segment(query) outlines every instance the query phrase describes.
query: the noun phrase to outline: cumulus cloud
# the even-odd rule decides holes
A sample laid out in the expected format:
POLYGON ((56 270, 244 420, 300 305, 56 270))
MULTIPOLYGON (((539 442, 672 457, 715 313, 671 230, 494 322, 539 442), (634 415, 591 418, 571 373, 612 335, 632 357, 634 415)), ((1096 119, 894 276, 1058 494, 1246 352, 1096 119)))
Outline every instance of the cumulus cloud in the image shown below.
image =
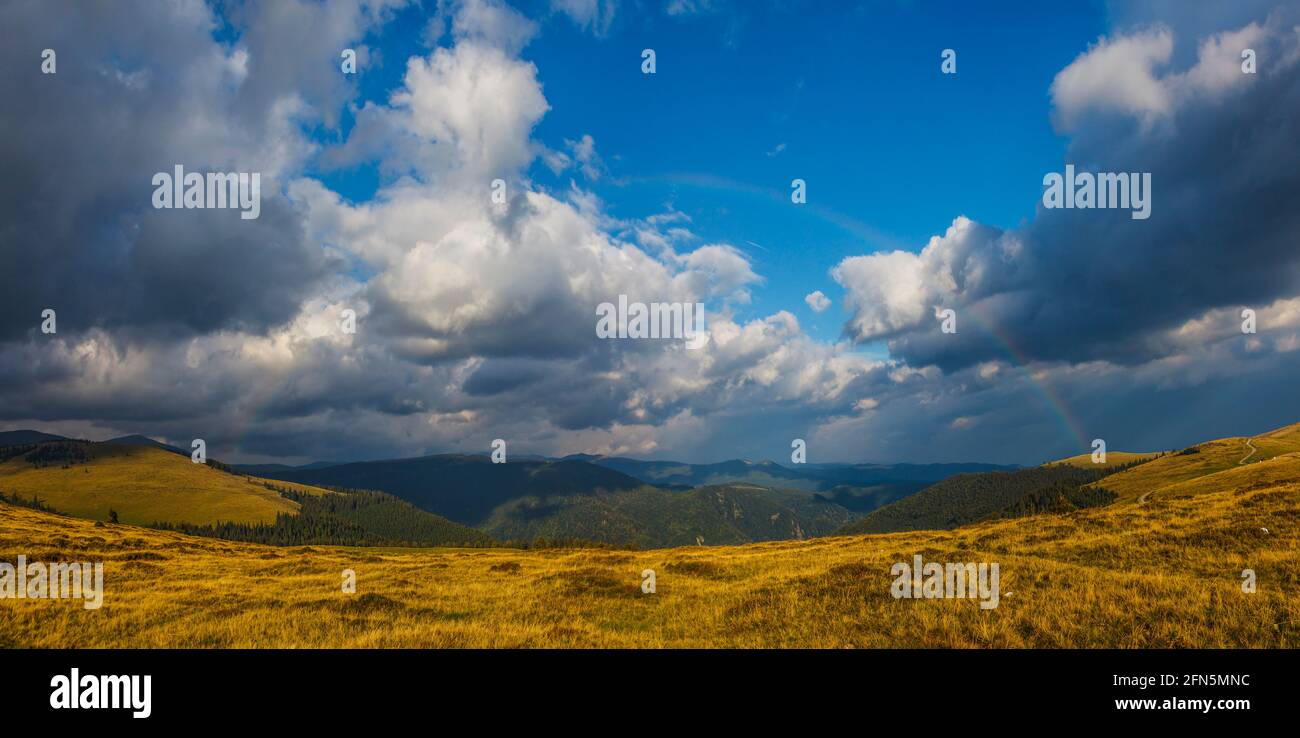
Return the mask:
MULTIPOLYGON (((1300 331, 1300 255, 1295 250, 1300 94, 1295 13, 1279 12, 1189 31, 1177 20, 1116 30, 1061 72, 1051 90, 1057 123, 1072 136, 1068 160, 1101 170, 1153 172, 1153 218, 1139 223, 1109 211, 1042 211, 1022 228, 1003 230, 960 216, 920 249, 851 256, 832 269, 850 315, 840 342, 814 341, 780 305, 753 311, 766 274, 726 240, 700 237, 679 209, 615 218, 590 188, 605 174, 594 137, 579 129, 543 143, 536 130, 550 110, 539 67, 521 57, 539 26, 502 2, 468 0, 443 4, 427 35, 445 44, 388 64, 403 71, 397 89, 364 103, 336 63, 341 45, 361 47, 394 16, 394 2, 249 4, 222 19, 198 2, 111 13, 86 4, 54 21, 23 3, 0 8, 2 25, 25 30, 0 50, 6 68, 28 68, 45 45, 79 49, 60 58, 58 76, 6 75, 0 81, 5 99, 28 101, 21 114, 0 113, 0 224, 0 376, 0 422, 107 435, 144 431, 181 444, 201 435, 218 458, 348 459, 487 448, 492 438, 511 438, 512 448, 552 454, 582 451, 703 459, 780 456, 792 437, 808 437, 822 459, 1031 461, 1072 452, 1103 429, 1113 449, 1196 441, 1199 427, 1294 420, 1278 389, 1292 384, 1300 331), (194 168, 263 172, 262 216, 253 222, 222 211, 156 211, 149 208, 150 176, 177 163, 194 168), (595 336, 595 307, 624 294, 633 301, 704 302, 710 342, 693 352, 674 340, 606 341, 595 336), (361 202, 342 196, 319 171, 377 165, 379 191, 361 202), (1228 72, 1236 47, 1247 42, 1259 52, 1259 74, 1244 80, 1228 72), (538 159, 556 173, 573 175, 567 190, 542 187, 528 174, 538 159), (35 330, 44 307, 60 309, 56 337, 35 330), (959 333, 941 334, 934 310, 957 310, 959 333), (1258 335, 1240 335, 1240 309, 1258 311, 1258 335), (357 333, 340 331, 343 310, 356 311, 357 333), (497 178, 506 182, 504 203, 492 200, 497 178), (332 129, 347 113, 356 120, 345 132, 332 129), (890 354, 861 349, 884 342, 890 354)), ((597 35, 609 30, 615 3, 556 1, 551 7, 597 35)), ((816 313, 829 309, 830 299, 817 290, 804 299, 816 313)), ((673 3, 668 12, 703 12, 711 3, 673 3)))
POLYGON ((300 134, 303 126, 334 122, 351 88, 337 71, 338 48, 385 21, 387 3, 272 3, 241 9, 236 22, 254 29, 227 44, 213 38, 219 22, 206 5, 190 2, 157 7, 150 4, 82 7, 71 13, 52 13, 40 3, 7 3, 0 10, 0 25, 25 31, 0 47, 0 62, 10 69, 28 69, 46 46, 58 52, 58 74, 8 74, 0 78, 0 95, 23 104, 0 116, 0 163, 7 175, 0 182, 0 221, 0 341, 29 333, 43 308, 56 309, 65 328, 182 333, 234 328, 262 330, 287 320, 333 268, 323 251, 304 238, 299 217, 280 191, 316 148, 300 134), (152 176, 180 164, 190 171, 260 172, 263 200, 259 219, 245 220, 229 210, 154 210, 150 202, 152 176), (292 48, 266 40, 304 25, 317 29, 292 48))
MULTIPOLYGON (((1165 27, 1102 39, 1077 58, 1055 77, 1050 89, 1058 121, 1065 130, 1074 129, 1087 114, 1094 112, 1112 112, 1134 116, 1147 126, 1172 114, 1176 108, 1216 94, 1249 85, 1255 77, 1242 73, 1243 52, 1266 40, 1266 29, 1255 21, 1240 28, 1212 34, 1199 41, 1195 63, 1185 71, 1168 70, 1174 48, 1174 32, 1165 27)), ((1267 34, 1275 36, 1285 33, 1284 27, 1275 25, 1267 34)), ((1284 66, 1286 57, 1295 55, 1293 51, 1283 51, 1284 66)), ((1268 50, 1278 48, 1273 40, 1269 40, 1268 50)))
POLYGON ((1157 68, 1168 62, 1173 50, 1173 35, 1166 28, 1112 39, 1104 39, 1081 55, 1056 76, 1052 84, 1051 93, 1060 119, 1066 128, 1072 127, 1086 110, 1094 109, 1113 110, 1140 116, 1147 120, 1166 114, 1170 108, 1169 92, 1158 77, 1157 68))
MULTIPOLYGON (((103 151, 127 150, 144 159, 139 186, 123 185, 121 171, 85 194, 87 228, 65 236, 66 269, 106 268, 115 278, 74 291, 85 311, 60 302, 60 334, 32 337, 43 298, 14 310, 9 342, 0 344, 0 364, 13 380, 2 392, 5 419, 151 433, 178 440, 202 435, 216 452, 292 457, 303 452, 349 458, 439 449, 480 450, 495 436, 561 453, 577 447, 663 449, 714 426, 733 407, 778 403, 827 408, 841 403, 872 362, 808 339, 788 312, 737 323, 730 314, 762 280, 743 253, 726 243, 697 243, 685 215, 672 209, 634 222, 612 219, 589 191, 546 192, 528 181, 527 168, 545 148, 531 134, 549 108, 535 66, 516 56, 537 30, 534 23, 501 3, 479 1, 454 4, 446 15, 453 43, 407 61, 401 86, 386 99, 356 109, 356 124, 340 143, 322 149, 304 130, 347 101, 331 77, 276 95, 276 74, 249 89, 249 74, 285 52, 270 41, 289 27, 327 27, 325 47, 361 37, 387 17, 387 5, 276 7, 270 26, 226 46, 211 39, 215 19, 205 12, 163 17, 154 30, 162 57, 122 67, 124 82, 104 93, 85 83, 92 102, 128 121, 132 105, 148 101, 162 115, 158 125, 103 132, 123 138, 114 145, 88 137, 103 151), (162 167, 144 154, 197 167, 208 161, 262 171, 270 184, 259 220, 246 222, 211 211, 147 211, 149 174, 162 167), (643 302, 707 303, 711 343, 695 352, 671 341, 610 343, 595 336, 596 306, 621 295, 643 302), (354 204, 302 171, 311 160, 333 168, 378 161, 387 179, 373 199, 354 204), (159 88, 162 64, 192 70, 190 86, 159 88), (140 200, 102 202, 102 193, 134 190, 140 200), (339 330, 344 310, 356 311, 356 334, 339 330), (493 201, 491 181, 506 179, 506 202, 493 201), (146 330, 157 321, 182 324, 186 330, 146 330), (137 97, 141 85, 153 85, 151 97, 137 97), (263 119, 251 113, 270 101, 263 119)), ((45 134, 16 116, 3 116, 11 141, 35 141, 53 151, 77 137, 45 120, 45 134)), ((604 170, 592 136, 565 141, 569 159, 593 180, 604 170)), ((28 90, 48 117, 73 124, 76 95, 28 90)), ((80 185, 71 154, 50 173, 80 185)), ((4 147, 4 157, 36 171, 22 156, 28 145, 4 147)), ((58 81, 79 82, 77 66, 63 63, 58 81)), ((9 299, 41 281, 14 279, 9 299)), ((40 269, 59 264, 57 249, 43 251, 40 269)), ((67 212, 51 212, 43 230, 58 235, 54 223, 67 212)), ((49 282, 64 284, 73 272, 59 272, 49 282)), ((114 58, 114 47, 105 41, 101 58, 114 58)), ((77 213, 78 199, 59 200, 77 213)))
POLYGON ((1131 365, 1159 358, 1170 350, 1168 333, 1193 316, 1221 308, 1268 304, 1300 295, 1300 253, 1293 248, 1300 221, 1286 194, 1300 191, 1300 154, 1287 141, 1299 134, 1300 96, 1295 51, 1300 40, 1291 21, 1274 14, 1266 23, 1214 34, 1199 41, 1197 61, 1156 78, 1162 92, 1133 92, 1126 84, 1146 90, 1142 65, 1128 66, 1133 59, 1166 59, 1172 33, 1143 31, 1096 45, 1058 77, 1053 94, 1066 120, 1076 120, 1085 110, 1110 115, 1107 121, 1095 120, 1073 138, 1067 159, 1090 171, 1151 172, 1153 217, 1139 222, 1116 210, 1044 210, 1024 227, 1006 232, 959 217, 918 253, 898 251, 845 258, 831 273, 846 289, 846 303, 852 312, 844 333, 856 341, 887 340, 892 352, 910 363, 956 369, 998 357, 1008 342, 1034 361, 1104 361, 1131 365), (1235 81, 1225 88, 1220 68, 1229 50, 1245 39, 1256 45, 1264 63, 1256 75, 1242 74, 1237 60, 1235 81), (961 327, 956 335, 941 334, 932 312, 937 306, 956 309, 961 327))
POLYGON ((464 0, 456 5, 451 26, 453 35, 457 41, 492 46, 509 55, 517 54, 538 32, 538 25, 500 0, 464 0))
POLYGON ((867 341, 894 336, 905 330, 920 328, 933 322, 935 308, 974 302, 1009 282, 1012 277, 1004 267, 1021 254, 1018 245, 1004 233, 959 216, 943 235, 933 237, 919 254, 897 251, 845 258, 831 274, 847 291, 846 303, 853 314, 845 331, 856 340, 867 341))
POLYGON ((832 305, 831 300, 824 295, 819 289, 805 296, 805 301, 812 310, 817 313, 822 313, 832 305))

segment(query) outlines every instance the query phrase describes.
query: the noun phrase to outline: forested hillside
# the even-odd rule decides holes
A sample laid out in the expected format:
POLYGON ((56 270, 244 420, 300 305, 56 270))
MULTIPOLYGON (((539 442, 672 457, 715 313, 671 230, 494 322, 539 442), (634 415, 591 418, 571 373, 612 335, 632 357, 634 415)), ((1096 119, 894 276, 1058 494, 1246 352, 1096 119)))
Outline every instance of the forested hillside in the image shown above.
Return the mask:
POLYGON ((267 487, 301 506, 297 514, 279 514, 273 524, 223 523, 204 525, 157 523, 150 527, 231 540, 277 545, 419 546, 482 546, 496 544, 490 536, 420 509, 390 494, 370 491, 336 491, 332 494, 312 495, 267 483, 267 487))
POLYGON ((876 510, 841 529, 841 533, 882 533, 913 530, 948 529, 983 520, 1032 514, 1047 511, 1064 511, 1105 504, 1116 496, 1100 486, 1085 487, 1116 471, 1116 466, 1092 469, 1062 464, 1013 471, 958 475, 933 485, 915 494, 876 510))

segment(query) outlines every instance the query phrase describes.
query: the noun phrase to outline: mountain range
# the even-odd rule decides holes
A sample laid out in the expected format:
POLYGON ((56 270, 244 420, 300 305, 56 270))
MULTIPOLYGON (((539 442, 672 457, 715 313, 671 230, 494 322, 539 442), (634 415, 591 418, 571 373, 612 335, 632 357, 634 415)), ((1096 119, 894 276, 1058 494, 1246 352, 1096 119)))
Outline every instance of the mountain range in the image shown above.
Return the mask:
MULTIPOLYGON (((304 523, 282 519, 302 514, 304 504, 276 485, 313 494, 379 492, 458 528, 454 539, 481 544, 487 535, 498 541, 586 541, 610 545, 648 547, 775 540, 825 535, 878 507, 902 499, 949 475, 1007 468, 984 464, 819 464, 786 466, 770 461, 734 460, 704 464, 585 455, 550 458, 520 455, 498 465, 485 455, 443 454, 411 458, 343 463, 225 465, 211 458, 207 467, 191 464, 188 451, 137 433, 96 443, 24 430, 0 433, 0 494, 22 495, 56 510, 104 520, 111 512, 125 522, 184 527, 252 540, 299 540, 304 523), (278 533, 255 533, 237 526, 279 526, 278 533)), ((371 540, 393 532, 360 531, 338 525, 330 529, 331 540, 371 540)), ((447 541, 441 534, 423 543, 447 541)))
POLYGON ((1155 483, 1176 483, 1231 466, 1300 451, 1300 426, 1291 426, 1248 439, 1223 439, 1164 454, 1111 453, 1110 464, 1093 464, 1086 455, 1025 469, 987 464, 815 464, 787 466, 770 461, 735 460, 706 464, 581 455, 560 458, 520 457, 496 464, 486 455, 443 454, 411 458, 344 463, 318 462, 302 466, 193 464, 185 450, 137 434, 101 442, 77 441, 31 430, 0 432, 0 495, 28 500, 60 512, 99 519, 114 515, 124 522, 180 527, 192 532, 257 541, 495 545, 501 543, 578 542, 647 548, 799 539, 829 535, 948 529, 981 521, 1098 506, 1146 492, 1155 483), (403 516, 421 522, 407 526, 392 522, 403 516))

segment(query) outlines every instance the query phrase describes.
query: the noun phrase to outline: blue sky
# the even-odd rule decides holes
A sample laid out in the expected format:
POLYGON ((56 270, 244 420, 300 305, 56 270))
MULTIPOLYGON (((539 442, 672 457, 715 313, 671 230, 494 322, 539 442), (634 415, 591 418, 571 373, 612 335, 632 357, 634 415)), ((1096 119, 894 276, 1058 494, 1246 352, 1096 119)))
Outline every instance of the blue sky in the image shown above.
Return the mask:
MULTIPOLYGON (((703 241, 729 243, 747 254, 764 280, 741 318, 790 309, 810 333, 825 341, 838 338, 845 316, 829 271, 845 257, 875 250, 918 250, 960 215, 1007 229, 1033 216, 1043 172, 1059 169, 1068 141, 1052 129, 1047 91, 1055 74, 1105 31, 1106 14, 1099 2, 1056 5, 1020 1, 981 7, 966 3, 857 3, 798 3, 668 16, 654 13, 618 15, 605 35, 595 35, 536 1, 513 4, 541 26, 521 57, 534 63, 551 109, 534 130, 537 138, 553 147, 590 134, 610 174, 589 186, 616 217, 643 218, 671 207, 692 217, 692 229, 703 241), (790 180, 806 180, 810 199, 805 207, 789 203, 790 180), (836 304, 819 315, 802 298, 820 289, 836 304), (950 47, 958 53, 958 74, 940 73, 940 53, 950 47), (641 74, 641 52, 653 47, 659 64, 656 75, 641 74)), ((383 59, 360 78, 360 98, 381 103, 402 86, 405 59, 427 53, 428 4, 405 8, 368 41, 383 59)), ((358 202, 373 197, 382 179, 374 165, 319 175, 339 193, 358 202)), ((568 188, 572 172, 555 176, 539 159, 529 172, 539 183, 558 191, 568 188)), ((322 142, 345 138, 352 122, 346 115, 338 131, 319 131, 322 142)), ((886 353, 878 342, 865 347, 872 356, 886 353)))

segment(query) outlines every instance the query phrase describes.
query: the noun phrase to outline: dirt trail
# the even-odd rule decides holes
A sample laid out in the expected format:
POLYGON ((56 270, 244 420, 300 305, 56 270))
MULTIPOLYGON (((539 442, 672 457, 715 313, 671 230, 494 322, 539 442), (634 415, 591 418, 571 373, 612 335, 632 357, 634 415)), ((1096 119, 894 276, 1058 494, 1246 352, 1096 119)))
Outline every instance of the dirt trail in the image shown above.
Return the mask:
MULTIPOLYGON (((1238 462, 1238 465, 1244 465, 1249 458, 1255 454, 1258 450, 1253 444, 1251 439, 1247 438, 1245 442, 1250 451, 1238 462)), ((1148 491, 1140 495, 1137 500, 1137 504, 1145 504, 1152 493, 1152 491, 1148 491)))
POLYGON ((1246 439, 1245 443, 1251 449, 1238 463, 1238 465, 1242 465, 1246 463, 1246 460, 1250 458, 1258 449, 1255 448, 1252 443, 1252 439, 1246 439))

